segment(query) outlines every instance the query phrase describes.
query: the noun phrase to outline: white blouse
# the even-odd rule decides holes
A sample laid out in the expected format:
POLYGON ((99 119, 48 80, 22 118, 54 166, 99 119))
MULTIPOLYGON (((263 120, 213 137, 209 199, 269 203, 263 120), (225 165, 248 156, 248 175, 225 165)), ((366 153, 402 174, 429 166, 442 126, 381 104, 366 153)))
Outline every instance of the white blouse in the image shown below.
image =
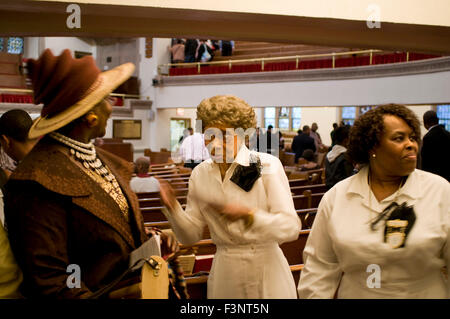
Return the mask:
POLYGON ((210 159, 197 166, 193 171, 190 178, 186 210, 184 211, 178 203, 174 212, 163 210, 171 225, 179 241, 185 244, 193 244, 202 238, 204 226, 208 225, 212 241, 216 244, 217 249, 208 281, 208 298, 296 298, 296 287, 287 261, 278 245, 284 242, 296 240, 301 229, 301 222, 295 211, 288 180, 281 163, 278 158, 268 154, 249 151, 247 147, 242 146, 234 161, 226 172, 223 183, 218 165, 210 159), (262 177, 257 179, 251 190, 247 192, 230 180, 237 165, 248 166, 251 152, 259 157, 262 165, 262 177), (247 230, 242 219, 232 222, 211 209, 202 199, 217 203, 242 205, 255 210, 253 225, 247 230))
POLYGON ((299 298, 332 298, 339 286, 337 298, 450 298, 450 284, 443 272, 443 266, 450 267, 450 184, 439 176, 416 169, 411 173, 403 186, 395 193, 379 203, 368 186, 368 166, 357 174, 340 182, 325 194, 319 205, 318 212, 304 251, 305 266, 302 271, 298 287, 299 298), (384 234, 384 222, 379 222, 374 232, 370 228, 370 221, 383 211, 393 200, 399 204, 406 201, 408 205, 413 205, 416 220, 406 240, 405 247, 393 248, 387 243, 383 242, 384 234))

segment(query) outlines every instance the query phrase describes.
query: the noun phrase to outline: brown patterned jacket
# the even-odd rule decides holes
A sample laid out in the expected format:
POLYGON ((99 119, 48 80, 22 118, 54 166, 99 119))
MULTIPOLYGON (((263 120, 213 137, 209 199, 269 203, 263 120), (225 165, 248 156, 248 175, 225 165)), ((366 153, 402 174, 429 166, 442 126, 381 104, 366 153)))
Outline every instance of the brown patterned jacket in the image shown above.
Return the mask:
POLYGON ((129 253, 147 240, 142 218, 136 196, 129 187, 129 182, 132 172, 131 164, 112 154, 101 149, 97 149, 98 157, 111 169, 128 200, 130 223, 127 223, 115 201, 91 178, 72 162, 68 154, 64 154, 51 138, 43 138, 16 169, 6 186, 5 207, 5 215, 11 246, 18 263, 25 275, 21 290, 25 297, 86 298, 93 292, 109 283, 128 268, 129 253), (68 288, 67 279, 73 272, 67 272, 68 264, 78 264, 81 270, 81 288, 68 288))

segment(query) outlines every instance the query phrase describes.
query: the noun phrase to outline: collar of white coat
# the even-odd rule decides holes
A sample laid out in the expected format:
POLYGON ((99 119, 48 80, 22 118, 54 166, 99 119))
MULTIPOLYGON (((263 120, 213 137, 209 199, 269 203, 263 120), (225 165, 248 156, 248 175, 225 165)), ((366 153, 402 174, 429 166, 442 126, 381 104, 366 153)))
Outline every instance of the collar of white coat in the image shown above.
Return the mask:
MULTIPOLYGON (((368 183, 368 179, 369 165, 365 165, 354 177, 351 181, 348 188, 348 193, 352 193, 357 194, 367 200, 369 195, 368 191, 369 187, 368 183)), ((404 185, 400 189, 398 195, 399 196, 405 195, 412 199, 419 199, 422 195, 420 192, 420 182, 415 169, 408 177, 404 185)))

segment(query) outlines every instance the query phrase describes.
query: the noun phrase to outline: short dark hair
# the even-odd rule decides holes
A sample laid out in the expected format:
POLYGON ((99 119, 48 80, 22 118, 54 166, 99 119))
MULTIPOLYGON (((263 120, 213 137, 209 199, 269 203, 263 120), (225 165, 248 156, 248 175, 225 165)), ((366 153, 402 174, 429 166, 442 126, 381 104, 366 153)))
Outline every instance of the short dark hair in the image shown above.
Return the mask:
POLYGON ((332 127, 333 125, 333 129, 334 127, 335 129, 339 126, 338 125, 337 123, 333 123, 332 127))
POLYGON ((350 127, 351 126, 345 125, 347 126, 342 126, 337 128, 334 135, 336 144, 338 144, 342 145, 343 142, 349 137, 350 127))
POLYGON ((273 127, 274 126, 270 125, 268 126, 268 130, 272 129, 273 127))
POLYGON ((0 135, 5 135, 17 141, 21 142, 25 142, 28 138, 28 133, 33 123, 33 122, 30 116, 26 111, 19 109, 14 109, 8 111, 1 116, 0 121, 0 135))
POLYGON ((307 125, 304 125, 302 131, 305 132, 311 128, 307 125))
POLYGON ((416 137, 417 142, 420 144, 420 123, 416 115, 409 109, 406 106, 398 104, 387 104, 368 111, 355 121, 350 131, 349 138, 348 148, 347 152, 349 157, 354 163, 361 164, 367 164, 369 161, 369 151, 379 144, 384 128, 384 115, 394 115, 404 120, 413 131, 416 137))
POLYGON ((423 120, 424 124, 430 125, 431 126, 435 125, 439 123, 439 120, 437 115, 435 111, 431 110, 430 110, 426 112, 425 112, 423 116, 423 120))
POLYGON ((305 151, 304 149, 302 156, 305 160, 309 161, 313 161, 314 159, 314 151, 310 149, 306 149, 305 151))

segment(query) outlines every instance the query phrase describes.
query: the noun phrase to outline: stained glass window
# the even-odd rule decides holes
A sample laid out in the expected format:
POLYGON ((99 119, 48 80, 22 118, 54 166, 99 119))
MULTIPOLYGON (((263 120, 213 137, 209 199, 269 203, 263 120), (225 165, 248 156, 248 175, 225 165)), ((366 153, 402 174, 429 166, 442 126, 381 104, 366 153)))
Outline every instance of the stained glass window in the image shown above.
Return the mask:
POLYGON ((342 117, 342 121, 346 124, 351 125, 353 125, 356 117, 356 107, 342 107, 341 112, 342 117))
POLYGON ((11 54, 22 54, 23 52, 24 39, 20 37, 11 37, 9 38, 8 39, 7 48, 7 52, 11 54))
POLYGON ((266 107, 264 113, 265 111, 264 118, 265 118, 264 125, 266 129, 269 125, 271 125, 274 127, 276 127, 275 122, 276 112, 276 108, 274 107, 266 107))
POLYGON ((4 50, 4 39, 2 38, 0 38, 0 52, 4 50))
POLYGON ((446 130, 449 131, 450 131, 450 105, 438 105, 437 108, 437 115, 439 119, 439 124, 440 124, 444 125, 446 130))
POLYGON ((299 128, 300 130, 301 120, 301 108, 299 107, 295 107, 293 108, 292 109, 292 130, 297 131, 299 128))
POLYGON ((279 121, 279 126, 278 124, 279 129, 288 130, 289 130, 289 118, 280 118, 279 121))

